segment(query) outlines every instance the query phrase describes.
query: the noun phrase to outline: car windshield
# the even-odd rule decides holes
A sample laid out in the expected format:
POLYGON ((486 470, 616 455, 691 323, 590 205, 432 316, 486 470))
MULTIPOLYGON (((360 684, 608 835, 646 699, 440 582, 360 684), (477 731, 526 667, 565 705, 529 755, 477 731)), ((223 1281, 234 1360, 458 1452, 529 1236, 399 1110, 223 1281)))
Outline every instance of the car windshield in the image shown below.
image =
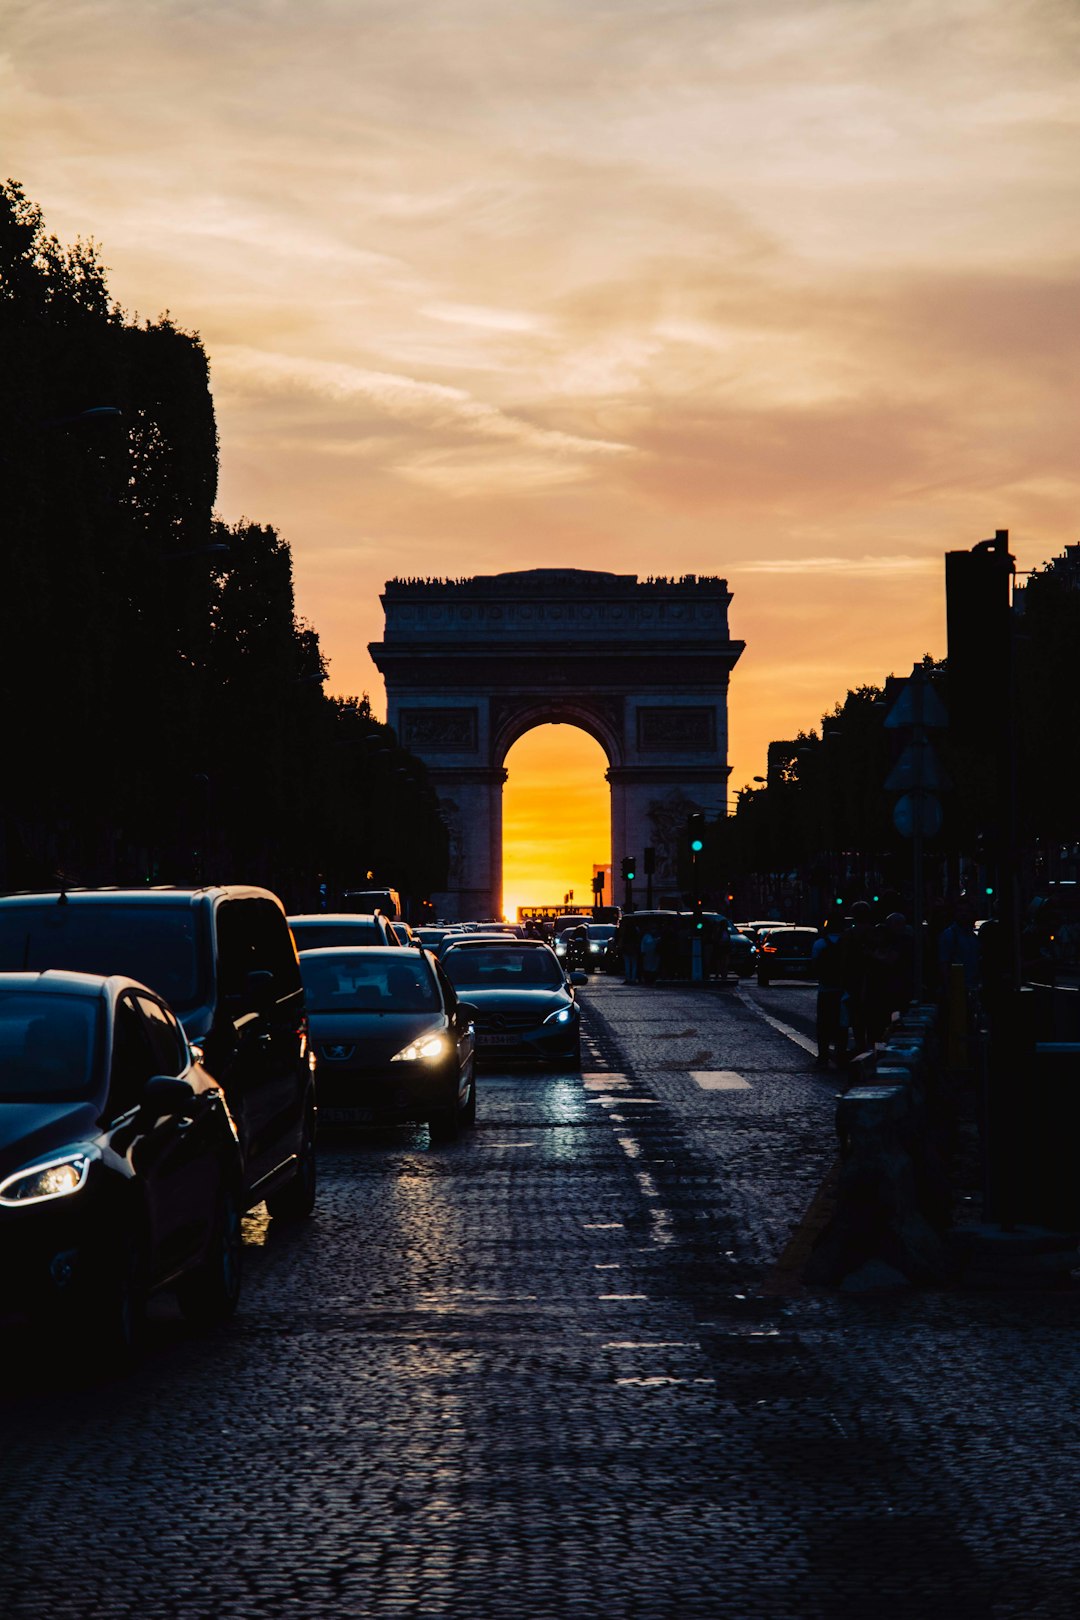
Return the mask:
POLYGON ((587 932, 589 938, 595 940, 607 940, 613 937, 616 929, 611 925, 588 925, 587 932))
POLYGON ((441 1004, 437 984, 428 962, 418 953, 396 959, 367 949, 322 955, 305 954, 300 958, 307 1011, 312 1014, 355 1011, 416 1012, 437 1010, 441 1004))
POLYGON ((95 1075, 95 1050, 99 1004, 88 997, 0 990, 0 1102, 77 1100, 91 1094, 95 1075))
POLYGON ((456 988, 477 989, 511 988, 515 989, 556 988, 563 984, 564 978, 560 965, 546 948, 505 948, 494 946, 464 946, 448 951, 443 961, 445 971, 456 988))
POLYGON ((328 923, 292 924, 292 930, 298 951, 339 946, 356 946, 379 945, 387 943, 376 922, 359 922, 353 923, 328 923))
POLYGON ((34 971, 55 968, 104 975, 119 974, 132 977, 152 988, 177 1011, 191 1010, 208 1000, 209 958, 194 909, 185 901, 177 905, 87 901, 71 896, 66 904, 0 906, 0 972, 34 971))

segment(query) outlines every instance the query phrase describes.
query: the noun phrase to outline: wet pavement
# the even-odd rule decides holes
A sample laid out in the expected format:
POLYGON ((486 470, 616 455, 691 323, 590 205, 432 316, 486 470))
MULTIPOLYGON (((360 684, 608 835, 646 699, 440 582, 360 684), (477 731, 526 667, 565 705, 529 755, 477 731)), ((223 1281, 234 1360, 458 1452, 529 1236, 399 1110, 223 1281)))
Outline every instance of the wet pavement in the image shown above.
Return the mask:
POLYGON ((257 1213, 246 1222, 248 1271, 240 1314, 226 1331, 193 1335, 166 1299, 155 1304, 149 1353, 135 1373, 97 1386, 57 1389, 14 1340, 1 1410, 0 1601, 5 1617, 443 1617, 906 1616, 1066 1617, 1080 1608, 1080 1556, 1072 1529, 1080 1434, 1075 1408, 1077 1298, 1073 1290, 845 1297, 802 1289, 793 1261, 804 1219, 834 1159, 834 1087, 811 1067, 813 993, 802 986, 644 989, 601 978, 588 988, 585 1073, 481 1072, 478 1129, 457 1143, 432 1149, 424 1129, 323 1137, 319 1213, 305 1228, 281 1233, 257 1213))

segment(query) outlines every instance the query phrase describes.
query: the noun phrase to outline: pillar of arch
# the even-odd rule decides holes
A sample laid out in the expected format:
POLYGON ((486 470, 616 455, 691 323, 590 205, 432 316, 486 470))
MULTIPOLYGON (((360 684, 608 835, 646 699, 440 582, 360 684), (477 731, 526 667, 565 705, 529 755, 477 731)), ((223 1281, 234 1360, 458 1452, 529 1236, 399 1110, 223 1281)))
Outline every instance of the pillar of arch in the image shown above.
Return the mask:
POLYGON ((502 890, 502 799, 506 754, 525 732, 549 722, 577 725, 598 740, 607 755, 612 814, 611 854, 617 886, 623 856, 656 850, 655 897, 675 897, 678 838, 693 810, 724 814, 727 782, 727 695, 730 672, 745 646, 728 635, 728 583, 714 577, 647 580, 599 571, 538 569, 458 580, 391 580, 384 590, 385 635, 369 649, 386 683, 387 717, 402 744, 426 762, 451 836, 449 890, 433 897, 441 917, 463 920, 499 916, 502 890))

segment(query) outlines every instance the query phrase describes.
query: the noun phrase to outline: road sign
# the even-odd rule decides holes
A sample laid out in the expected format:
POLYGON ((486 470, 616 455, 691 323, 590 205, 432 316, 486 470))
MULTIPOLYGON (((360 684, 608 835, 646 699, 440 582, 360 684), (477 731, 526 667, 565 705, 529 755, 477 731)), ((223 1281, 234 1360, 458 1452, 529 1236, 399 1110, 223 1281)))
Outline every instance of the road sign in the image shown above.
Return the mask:
POLYGON ((943 819, 941 801, 932 793, 915 791, 904 794, 896 803, 893 813, 894 824, 900 835, 909 838, 932 838, 940 831, 943 819))

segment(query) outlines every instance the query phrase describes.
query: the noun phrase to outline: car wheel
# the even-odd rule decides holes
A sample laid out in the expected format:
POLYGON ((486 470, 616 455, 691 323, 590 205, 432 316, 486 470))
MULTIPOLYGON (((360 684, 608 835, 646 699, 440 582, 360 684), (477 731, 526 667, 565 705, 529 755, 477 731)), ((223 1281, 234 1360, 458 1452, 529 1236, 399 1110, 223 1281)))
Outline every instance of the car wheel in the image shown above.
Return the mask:
POLYGON ((239 1198, 232 1190, 223 1189, 219 1200, 214 1229, 206 1254, 197 1268, 181 1279, 176 1288, 178 1302, 185 1318, 201 1325, 212 1325, 227 1320, 235 1312, 240 1292, 242 1253, 241 1210, 239 1198))
POLYGON ((769 976, 758 969, 757 976, 757 983, 759 987, 769 987, 770 981, 769 976))
POLYGON ((300 1148, 295 1172, 288 1182, 268 1195, 265 1201, 270 1217, 287 1221, 304 1219, 311 1214, 315 1206, 317 1187, 317 1163, 315 1118, 313 1109, 309 1107, 306 1112, 300 1148))
POLYGON ((432 1142, 451 1142, 458 1137, 461 1121, 460 1111, 456 1105, 451 1107, 432 1110, 428 1120, 429 1135, 432 1142))
MULTIPOLYGON (((78 1330, 80 1334, 87 1328, 92 1356, 104 1371, 114 1371, 133 1362, 141 1351, 145 1335, 148 1291, 145 1247, 134 1234, 124 1233, 120 1239, 117 1254, 104 1259, 85 1312, 78 1310, 78 1330)), ((70 1325, 75 1326, 69 1307, 65 1314, 70 1325)))
POLYGON ((474 1060, 471 1068, 468 1098, 463 1108, 459 1109, 459 1120, 462 1127, 469 1128, 475 1126, 477 1105, 476 1090, 476 1068, 474 1060))

